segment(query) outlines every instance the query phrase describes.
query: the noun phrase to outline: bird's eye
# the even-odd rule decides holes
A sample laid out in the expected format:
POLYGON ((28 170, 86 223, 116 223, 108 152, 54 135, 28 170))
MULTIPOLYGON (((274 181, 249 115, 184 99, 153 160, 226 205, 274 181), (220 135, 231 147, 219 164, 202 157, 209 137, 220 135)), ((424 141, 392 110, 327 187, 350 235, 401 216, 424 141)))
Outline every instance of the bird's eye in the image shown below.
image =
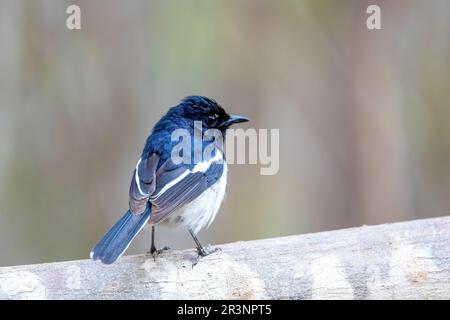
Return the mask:
POLYGON ((207 124, 210 126, 212 126, 216 125, 217 121, 217 115, 215 114, 213 115, 208 116, 207 120, 207 124))

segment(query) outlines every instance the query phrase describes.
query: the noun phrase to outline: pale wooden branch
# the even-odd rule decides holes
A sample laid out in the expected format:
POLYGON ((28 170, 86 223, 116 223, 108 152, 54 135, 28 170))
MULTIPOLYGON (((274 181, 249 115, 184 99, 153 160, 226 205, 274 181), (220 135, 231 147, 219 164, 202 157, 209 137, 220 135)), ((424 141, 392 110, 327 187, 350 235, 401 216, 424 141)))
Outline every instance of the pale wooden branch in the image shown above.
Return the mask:
POLYGON ((0 298, 5 299, 129 299, 181 299, 185 298, 202 299, 298 299, 450 299, 450 216, 416 221, 363 227, 320 233, 227 244, 221 246, 222 251, 202 259, 194 268, 191 264, 196 256, 195 250, 170 251, 159 256, 156 260, 147 255, 127 256, 110 266, 87 260, 0 268, 0 298))

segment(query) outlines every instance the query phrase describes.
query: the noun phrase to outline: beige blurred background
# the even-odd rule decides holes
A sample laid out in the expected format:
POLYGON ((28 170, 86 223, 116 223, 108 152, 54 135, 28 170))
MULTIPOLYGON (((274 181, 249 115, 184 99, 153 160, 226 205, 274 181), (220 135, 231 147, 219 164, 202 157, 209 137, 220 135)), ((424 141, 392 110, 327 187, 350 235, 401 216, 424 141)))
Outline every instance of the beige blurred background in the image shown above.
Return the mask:
MULTIPOLYGON (((253 121, 245 127, 280 128, 280 172, 274 176, 260 176, 257 165, 235 165, 231 166, 227 197, 215 223, 199 236, 204 243, 222 243, 445 215, 450 209, 450 1, 330 1, 237 1, 189 1, 117 1, 0 0, 0 266, 87 258, 91 247, 127 208, 130 175, 154 122, 170 107, 188 94, 201 94, 215 98, 231 112, 249 115, 253 121), (82 9, 82 30, 72 32, 65 27, 66 6, 77 3, 82 9), (381 5, 382 30, 372 32, 366 28, 366 9, 369 4, 381 5)), ((157 244, 180 248, 193 247, 193 243, 185 231, 159 228, 157 244)), ((127 254, 147 251, 150 239, 147 231, 130 248, 127 254)))

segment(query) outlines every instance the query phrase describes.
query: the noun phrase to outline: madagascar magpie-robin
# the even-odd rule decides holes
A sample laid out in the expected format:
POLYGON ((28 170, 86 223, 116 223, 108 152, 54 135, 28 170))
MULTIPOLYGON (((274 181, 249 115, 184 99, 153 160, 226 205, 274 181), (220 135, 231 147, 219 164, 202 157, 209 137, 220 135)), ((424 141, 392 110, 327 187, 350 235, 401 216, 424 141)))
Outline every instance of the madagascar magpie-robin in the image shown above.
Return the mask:
MULTIPOLYGON (((188 154, 183 154, 183 158, 191 161, 176 161, 173 157, 173 150, 179 141, 174 141, 171 134, 178 129, 183 129, 193 137, 196 135, 196 130, 201 130, 201 137, 209 129, 215 129, 225 137, 225 132, 232 124, 249 121, 246 117, 228 114, 215 100, 201 96, 190 96, 185 98, 176 106, 171 108, 156 124, 146 142, 144 149, 132 175, 129 193, 129 210, 122 216, 93 248, 90 255, 92 259, 108 264, 115 262, 126 250, 134 238, 148 222, 152 227, 152 240, 150 252, 153 254, 161 252, 155 248, 154 239, 155 225, 164 221, 174 224, 186 226, 196 244, 199 256, 205 256, 217 250, 202 246, 195 235, 204 227, 209 226, 216 216, 225 193, 227 173, 227 167, 222 147, 214 148, 210 157, 204 157, 202 152, 200 158, 195 155, 195 147, 191 148, 191 157, 184 157, 188 154), (196 124, 201 123, 200 129, 196 124)), ((207 138, 200 143, 201 151, 205 150, 216 137, 212 140, 207 138)))

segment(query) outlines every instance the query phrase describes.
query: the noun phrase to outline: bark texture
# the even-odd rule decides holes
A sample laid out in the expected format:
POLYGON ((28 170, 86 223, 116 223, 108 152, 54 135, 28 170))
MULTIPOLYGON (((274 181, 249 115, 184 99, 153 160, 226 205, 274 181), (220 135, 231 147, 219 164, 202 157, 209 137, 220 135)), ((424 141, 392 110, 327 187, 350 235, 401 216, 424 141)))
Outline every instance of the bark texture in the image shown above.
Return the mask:
POLYGON ((220 246, 222 250, 203 259, 193 267, 196 254, 195 250, 167 251, 155 260, 149 255, 124 256, 113 265, 106 266, 90 260, 72 261, 0 268, 0 299, 7 299, 423 299, 450 299, 450 217, 430 219, 374 226, 365 226, 342 230, 226 244, 220 246))

